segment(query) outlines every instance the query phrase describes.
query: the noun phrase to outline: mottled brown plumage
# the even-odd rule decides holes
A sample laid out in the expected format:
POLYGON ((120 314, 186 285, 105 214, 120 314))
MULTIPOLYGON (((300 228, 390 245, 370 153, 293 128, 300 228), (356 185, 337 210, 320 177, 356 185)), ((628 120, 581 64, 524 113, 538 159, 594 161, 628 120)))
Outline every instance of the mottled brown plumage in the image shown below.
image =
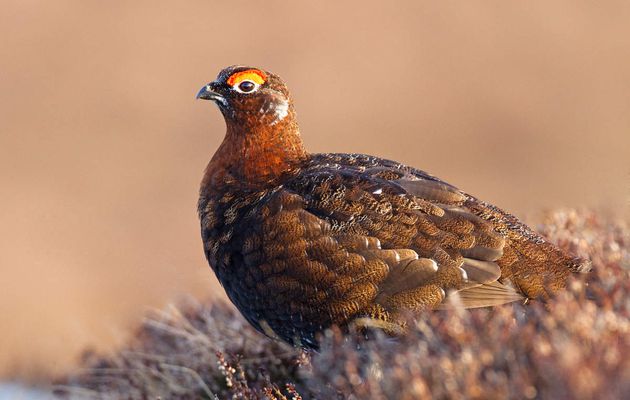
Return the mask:
POLYGON ((396 162, 359 154, 309 154, 303 147, 289 93, 283 82, 271 73, 249 67, 229 67, 222 71, 215 81, 202 88, 197 97, 216 101, 225 118, 227 127, 225 139, 209 163, 200 190, 199 210, 203 243, 207 258, 229 297, 251 324, 265 334, 310 347, 317 347, 316 334, 333 325, 345 327, 352 321, 383 327, 387 332, 396 333, 402 328, 402 313, 444 306, 447 294, 457 292, 462 305, 467 308, 490 306, 528 298, 543 298, 563 287, 568 274, 588 270, 588 263, 564 253, 512 216, 422 171, 396 162))

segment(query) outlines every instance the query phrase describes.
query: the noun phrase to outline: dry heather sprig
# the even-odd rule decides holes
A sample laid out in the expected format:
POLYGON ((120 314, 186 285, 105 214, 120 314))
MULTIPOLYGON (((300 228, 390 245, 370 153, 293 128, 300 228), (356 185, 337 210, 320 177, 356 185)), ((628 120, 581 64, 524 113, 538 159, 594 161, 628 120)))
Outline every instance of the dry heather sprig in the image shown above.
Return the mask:
POLYGON ((284 380, 289 382, 297 379, 298 362, 304 357, 300 351, 282 343, 271 341, 251 329, 230 306, 222 303, 207 307, 190 300, 178 308, 170 307, 164 311, 156 311, 145 319, 131 344, 112 358, 93 358, 86 360, 87 368, 82 374, 67 379, 57 390, 58 394, 72 397, 121 398, 179 398, 186 399, 209 398, 264 399, 264 389, 273 381, 284 380))

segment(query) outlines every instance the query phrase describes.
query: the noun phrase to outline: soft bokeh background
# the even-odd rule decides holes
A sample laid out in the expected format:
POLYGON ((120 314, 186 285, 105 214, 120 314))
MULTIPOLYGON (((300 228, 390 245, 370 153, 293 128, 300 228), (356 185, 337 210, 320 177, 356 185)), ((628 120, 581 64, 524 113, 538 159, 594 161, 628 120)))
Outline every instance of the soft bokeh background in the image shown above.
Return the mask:
POLYGON ((196 206, 197 186, 205 164, 221 140, 224 128, 221 116, 209 102, 194 102, 194 93, 225 65, 252 64, 274 71, 288 82, 295 98, 305 141, 311 150, 372 153, 410 163, 443 178, 480 197, 521 215, 559 206, 595 206, 628 213, 630 175, 630 3, 622 1, 450 2, 408 0, 395 2, 249 1, 95 1, 1 0, 0 21, 0 377, 48 376, 68 369, 87 345, 103 351, 119 343, 148 307, 159 307, 186 293, 201 298, 224 295, 204 259, 198 233, 196 206))

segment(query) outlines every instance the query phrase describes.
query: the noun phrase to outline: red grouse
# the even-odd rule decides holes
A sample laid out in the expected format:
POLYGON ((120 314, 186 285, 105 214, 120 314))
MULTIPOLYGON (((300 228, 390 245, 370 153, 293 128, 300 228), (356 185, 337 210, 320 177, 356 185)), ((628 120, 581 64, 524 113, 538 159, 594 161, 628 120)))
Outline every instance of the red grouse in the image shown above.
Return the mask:
POLYGON ((227 130, 224 140, 208 164, 201 186, 198 208, 206 257, 231 300, 254 327, 265 334, 308 347, 317 347, 317 333, 333 325, 344 327, 354 321, 371 322, 393 333, 401 331, 404 313, 430 308, 439 308, 449 293, 457 292, 464 308, 484 307, 533 298, 543 298, 563 287, 568 274, 588 270, 588 263, 564 253, 511 215, 423 171, 396 162, 362 154, 309 154, 303 146, 290 94, 284 82, 275 74, 252 67, 232 66, 221 71, 216 80, 203 87, 196 98, 215 101, 226 120, 227 130))

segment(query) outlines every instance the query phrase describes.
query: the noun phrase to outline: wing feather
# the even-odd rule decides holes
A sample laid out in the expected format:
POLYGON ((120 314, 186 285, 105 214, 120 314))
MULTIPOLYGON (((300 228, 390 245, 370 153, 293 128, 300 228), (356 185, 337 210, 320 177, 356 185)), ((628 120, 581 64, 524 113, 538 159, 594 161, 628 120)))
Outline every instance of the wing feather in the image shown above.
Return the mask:
POLYGON ((513 287, 495 281, 474 287, 452 292, 437 308, 440 309, 450 309, 454 307, 473 308, 489 307, 517 301, 523 301, 526 297, 516 291, 513 287))

